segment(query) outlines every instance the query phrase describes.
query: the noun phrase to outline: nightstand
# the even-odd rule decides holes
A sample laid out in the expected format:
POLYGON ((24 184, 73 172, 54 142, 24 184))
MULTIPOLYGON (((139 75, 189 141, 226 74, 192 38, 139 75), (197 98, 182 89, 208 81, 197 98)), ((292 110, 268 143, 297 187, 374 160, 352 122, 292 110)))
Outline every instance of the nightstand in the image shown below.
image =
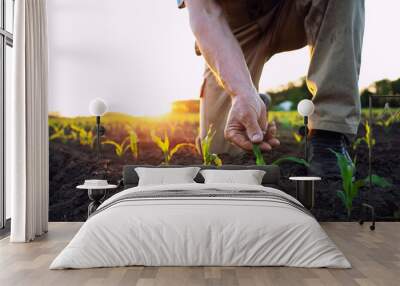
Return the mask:
POLYGON ((95 212, 98 207, 99 207, 106 195, 108 190, 117 188, 117 185, 106 184, 104 185, 97 185, 99 186, 88 184, 83 184, 85 185, 80 185, 75 188, 80 189, 86 189, 88 192, 88 196, 91 201, 88 207, 88 218, 94 212, 95 212))
POLYGON ((290 177, 289 179, 296 182, 296 199, 300 201, 308 210, 310 210, 314 207, 315 199, 315 183, 316 181, 320 181, 322 179, 319 177, 310 177, 304 176, 306 177, 290 177))

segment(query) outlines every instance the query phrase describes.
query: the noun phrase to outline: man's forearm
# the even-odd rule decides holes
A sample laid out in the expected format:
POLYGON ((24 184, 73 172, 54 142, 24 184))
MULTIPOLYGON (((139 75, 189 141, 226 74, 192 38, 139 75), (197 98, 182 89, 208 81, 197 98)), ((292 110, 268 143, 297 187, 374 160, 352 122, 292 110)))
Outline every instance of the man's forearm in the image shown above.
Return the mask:
POLYGON ((257 91, 252 81, 250 73, 245 60, 244 55, 238 42, 232 32, 222 12, 221 8, 215 0, 184 0, 189 10, 190 20, 190 24, 200 49, 208 65, 223 88, 232 98, 230 110, 228 114, 224 131, 224 135, 227 140, 243 149, 251 151, 254 144, 258 144, 262 150, 267 151, 279 145, 279 141, 275 139, 274 126, 268 128, 266 107, 259 96, 257 91))
POLYGON ((243 53, 238 42, 234 36, 218 4, 213 0, 186 0, 186 4, 189 10, 190 20, 191 27, 195 36, 200 49, 208 65, 224 89, 232 96, 253 96, 258 94, 252 82, 250 73, 247 67, 243 53))

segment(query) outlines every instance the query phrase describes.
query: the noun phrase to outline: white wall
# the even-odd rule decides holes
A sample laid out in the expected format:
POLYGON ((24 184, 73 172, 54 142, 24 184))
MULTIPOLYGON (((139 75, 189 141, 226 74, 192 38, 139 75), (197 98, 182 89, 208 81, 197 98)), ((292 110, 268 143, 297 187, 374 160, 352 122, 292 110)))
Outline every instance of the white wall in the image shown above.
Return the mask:
POLYGON ((196 98, 198 94, 203 72, 203 59, 194 55, 194 40, 189 28, 186 10, 177 9, 175 0, 136 1, 126 0, 48 0, 49 38, 50 65, 49 110, 68 115, 88 115, 88 105, 91 98, 100 97, 106 99, 112 110, 125 113, 150 115, 169 111, 171 102, 175 99, 196 98))

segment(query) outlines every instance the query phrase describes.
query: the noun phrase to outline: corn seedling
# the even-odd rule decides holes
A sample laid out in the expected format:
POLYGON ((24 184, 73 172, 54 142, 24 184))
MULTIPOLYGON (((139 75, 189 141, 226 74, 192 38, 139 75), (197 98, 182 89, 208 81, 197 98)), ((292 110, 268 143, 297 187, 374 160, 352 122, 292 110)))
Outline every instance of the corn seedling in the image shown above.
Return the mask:
MULTIPOLYGON (((362 142, 363 142, 367 145, 368 149, 372 149, 375 144, 376 144, 376 140, 373 138, 372 129, 368 122, 369 121, 366 121, 364 126, 365 130, 365 135, 356 139, 353 144, 353 150, 355 151, 362 142)), ((357 161, 357 157, 356 154, 353 160, 354 160, 355 163, 357 161)))
POLYGON ((130 141, 130 145, 129 143, 130 150, 134 158, 137 159, 138 157, 138 137, 136 133, 137 132, 132 131, 129 135, 130 141))
POLYGON ((111 145, 114 147, 115 153, 118 157, 122 157, 125 153, 130 147, 128 143, 129 137, 127 137, 119 144, 118 142, 111 140, 107 140, 103 142, 102 143, 102 144, 107 145, 111 145))
POLYGON ((79 142, 80 145, 86 145, 92 147, 93 147, 94 139, 94 138, 93 134, 91 130, 88 131, 74 124, 71 124, 70 127, 73 133, 75 133, 75 136, 79 142))
POLYGON ((357 138, 357 139, 353 144, 353 150, 356 150, 361 143, 363 142, 368 145, 368 149, 372 148, 376 143, 376 141, 373 137, 372 139, 372 130, 368 122, 366 122, 365 125, 365 134, 363 137, 357 138))
POLYGON ((377 125, 382 126, 386 134, 389 132, 392 124, 400 120, 400 112, 394 112, 396 113, 391 113, 387 114, 386 112, 386 117, 384 113, 382 117, 376 123, 377 125))
POLYGON ((300 144, 302 142, 303 138, 303 136, 302 136, 296 132, 293 132, 292 134, 294 139, 296 143, 300 144))
POLYGON ((164 140, 162 140, 162 138, 158 136, 153 132, 151 132, 151 137, 153 141, 162 152, 164 157, 164 162, 165 164, 169 164, 170 159, 169 152, 169 145, 170 145, 168 136, 165 131, 164 140))
POLYGON ((288 156, 276 160, 271 163, 273 165, 280 165, 282 163, 287 162, 291 162, 302 165, 308 168, 310 166, 308 162, 305 160, 304 159, 292 156, 288 156))
POLYGON ((128 133, 129 141, 129 148, 132 155, 135 159, 135 160, 137 159, 139 155, 139 151, 138 144, 139 141, 137 133, 133 127, 129 125, 124 128, 128 133))
MULTIPOLYGON (((284 157, 276 160, 271 163, 273 165, 279 165, 284 162, 292 162, 298 164, 306 166, 304 167, 309 167, 309 163, 305 160, 304 159, 291 156, 287 156, 289 157, 284 157)), ((263 155, 258 144, 253 144, 253 153, 256 159, 256 165, 261 166, 266 165, 263 155)))
POLYGON ((50 135, 49 140, 50 141, 57 139, 61 139, 64 135, 64 126, 60 125, 53 124, 51 127, 53 128, 53 134, 50 135))
POLYGON ((203 165, 207 166, 213 164, 217 166, 221 166, 222 165, 222 161, 217 154, 213 153, 210 152, 210 147, 211 145, 216 132, 212 132, 211 130, 211 126, 208 130, 206 137, 201 140, 201 153, 203 161, 203 165))
MULTIPOLYGON (((337 196, 339 197, 346 209, 348 218, 350 219, 353 208, 353 200, 357 197, 359 193, 359 189, 364 186, 369 184, 370 178, 369 176, 363 179, 357 180, 353 180, 356 172, 356 167, 354 163, 342 154, 330 149, 330 151, 334 153, 337 159, 337 163, 339 167, 341 175, 342 183, 342 190, 337 191, 337 196)), ((375 185, 381 187, 388 187, 392 185, 383 178, 379 176, 375 175, 371 175, 371 182, 375 185)))
POLYGON ((153 141, 163 153, 164 159, 163 163, 166 165, 169 165, 169 163, 173 156, 182 148, 188 147, 192 148, 196 148, 195 144, 189 143, 180 143, 176 145, 171 149, 170 148, 170 142, 167 133, 165 132, 164 136, 164 140, 153 132, 151 132, 151 137, 153 141))
POLYGON ((64 144, 69 140, 77 140, 78 137, 76 133, 74 132, 73 131, 70 125, 63 125, 57 126, 53 125, 52 129, 53 127, 54 133, 49 137, 49 141, 50 140, 60 139, 64 144))
POLYGON ((253 144, 253 153, 255 157, 256 161, 256 165, 261 166, 266 165, 266 163, 264 159, 263 155, 260 148, 258 144, 253 144))
POLYGON ((172 159, 172 158, 180 149, 185 148, 191 148, 196 149, 196 148, 195 144, 189 143, 180 143, 176 145, 171 149, 171 150, 169 154, 169 158, 172 159))

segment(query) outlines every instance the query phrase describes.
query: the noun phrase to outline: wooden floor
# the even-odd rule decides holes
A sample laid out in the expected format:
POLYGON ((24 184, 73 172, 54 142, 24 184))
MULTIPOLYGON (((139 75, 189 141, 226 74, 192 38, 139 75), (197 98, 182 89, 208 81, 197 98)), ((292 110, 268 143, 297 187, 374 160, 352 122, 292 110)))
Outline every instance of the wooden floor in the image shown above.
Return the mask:
POLYGON ((372 232, 368 229, 368 225, 360 226, 356 223, 321 223, 324 228, 351 262, 354 268, 348 270, 330 269, 311 269, 276 267, 134 267, 79 270, 48 270, 48 266, 54 258, 74 235, 81 225, 80 223, 50 223, 50 229, 47 235, 29 244, 10 244, 7 237, 0 241, 0 286, 35 285, 69 286, 82 285, 138 285, 142 286, 165 285, 169 286, 190 285, 225 285, 229 286, 240 285, 246 286, 277 285, 349 285, 380 285, 385 286, 400 285, 400 223, 378 223, 376 231, 372 232))

